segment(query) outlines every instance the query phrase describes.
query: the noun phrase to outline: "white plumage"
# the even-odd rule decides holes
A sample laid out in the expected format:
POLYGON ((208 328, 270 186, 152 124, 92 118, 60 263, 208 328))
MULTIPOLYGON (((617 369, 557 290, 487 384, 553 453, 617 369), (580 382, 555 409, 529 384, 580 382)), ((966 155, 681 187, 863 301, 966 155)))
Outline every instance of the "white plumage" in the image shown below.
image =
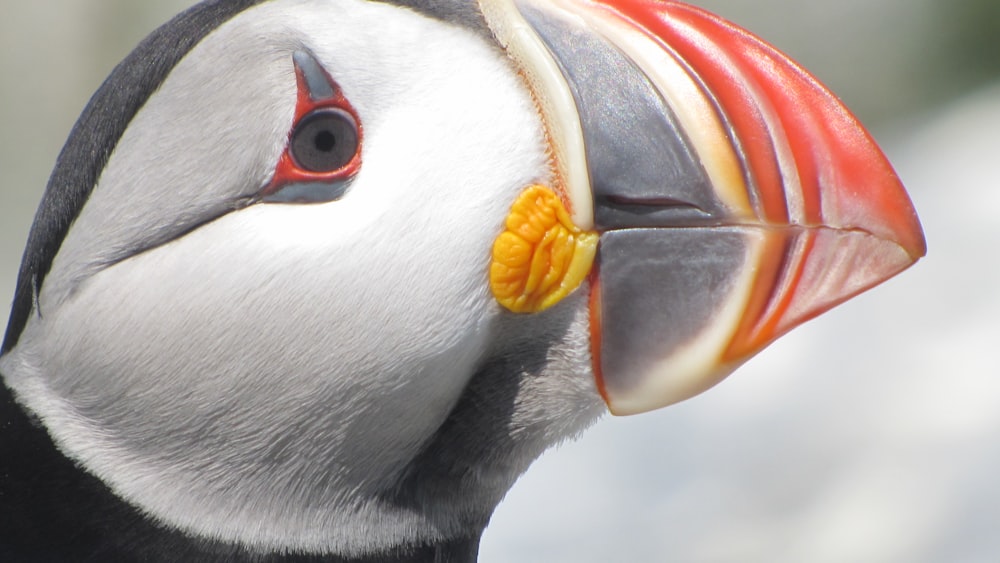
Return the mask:
MULTIPOLYGON (((350 553, 405 541, 439 540, 449 524, 383 506, 376 493, 395 479, 444 420, 495 335, 498 308, 484 284, 491 244, 517 191, 550 173, 536 110, 503 53, 473 33, 396 7, 353 0, 323 1, 279 0, 245 11, 210 35, 181 62, 132 122, 61 249, 39 297, 41 316, 30 319, 17 347, 0 366, 18 393, 44 418, 58 444, 125 497, 160 520, 201 535, 274 549, 289 547, 350 553), (186 235, 191 223, 244 204, 267 184, 290 128, 295 95, 291 53, 305 48, 329 69, 359 112, 365 136, 361 170, 342 200, 326 205, 257 205, 228 213, 186 235)), ((585 363, 580 380, 591 379, 585 363)))

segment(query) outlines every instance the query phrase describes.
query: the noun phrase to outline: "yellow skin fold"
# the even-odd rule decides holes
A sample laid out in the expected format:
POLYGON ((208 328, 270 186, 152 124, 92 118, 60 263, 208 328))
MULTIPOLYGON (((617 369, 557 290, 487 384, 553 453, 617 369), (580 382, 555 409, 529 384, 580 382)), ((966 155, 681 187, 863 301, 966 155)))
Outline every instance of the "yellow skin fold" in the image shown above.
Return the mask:
POLYGON ((515 313, 532 313, 542 311, 556 304, 578 287, 591 271, 597 248, 598 233, 581 229, 573 223, 563 202, 552 189, 541 185, 532 185, 525 189, 514 202, 505 223, 505 229, 494 242, 490 272, 490 285, 494 296, 502 306, 515 313))

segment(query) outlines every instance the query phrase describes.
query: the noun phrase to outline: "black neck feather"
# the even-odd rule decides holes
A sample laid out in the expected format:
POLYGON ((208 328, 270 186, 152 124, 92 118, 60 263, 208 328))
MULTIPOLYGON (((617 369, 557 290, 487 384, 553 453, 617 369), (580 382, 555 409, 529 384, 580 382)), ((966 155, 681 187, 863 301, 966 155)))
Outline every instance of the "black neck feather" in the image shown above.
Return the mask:
POLYGON ((348 558, 331 555, 310 555, 254 552, 241 546, 199 539, 159 525, 113 494, 104 483, 78 467, 58 450, 43 427, 21 409, 6 386, 0 384, 0 561, 9 562, 138 562, 151 563, 184 561, 214 563, 468 563, 476 561, 479 537, 433 546, 400 548, 360 558, 348 558))

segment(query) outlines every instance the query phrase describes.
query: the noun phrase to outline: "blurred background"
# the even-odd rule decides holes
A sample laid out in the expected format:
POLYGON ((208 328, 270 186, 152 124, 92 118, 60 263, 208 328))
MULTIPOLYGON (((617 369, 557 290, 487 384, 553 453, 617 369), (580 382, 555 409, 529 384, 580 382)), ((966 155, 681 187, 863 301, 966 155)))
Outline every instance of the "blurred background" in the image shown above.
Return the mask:
MULTIPOLYGON (((1000 147, 1000 0, 705 0, 698 3, 759 34, 802 63, 846 101, 879 140, 911 192, 929 241, 929 256, 904 274, 792 332, 709 393, 657 413, 602 421, 581 439, 546 454, 517 484, 497 512, 482 544, 483 562, 1000 562, 1000 189, 997 170, 1000 147)), ((10 304, 21 251, 50 168, 79 111, 113 66, 150 30, 193 2, 189 0, 49 0, 45 2, 0 2, 0 238, 0 303, 10 304)))

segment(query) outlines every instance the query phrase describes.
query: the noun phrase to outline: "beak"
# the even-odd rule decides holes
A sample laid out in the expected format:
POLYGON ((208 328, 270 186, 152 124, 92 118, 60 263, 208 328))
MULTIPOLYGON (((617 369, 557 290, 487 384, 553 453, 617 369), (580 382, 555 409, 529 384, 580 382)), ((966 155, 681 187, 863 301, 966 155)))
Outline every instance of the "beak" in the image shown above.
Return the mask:
POLYGON ((596 262, 590 274, 592 354, 599 388, 613 414, 634 414, 672 404, 705 391, 786 331, 904 270, 926 253, 924 238, 912 204, 887 159, 851 113, 808 72, 751 33, 693 6, 653 0, 480 0, 489 25, 530 84, 549 133, 559 193, 578 228, 599 232, 596 262))

